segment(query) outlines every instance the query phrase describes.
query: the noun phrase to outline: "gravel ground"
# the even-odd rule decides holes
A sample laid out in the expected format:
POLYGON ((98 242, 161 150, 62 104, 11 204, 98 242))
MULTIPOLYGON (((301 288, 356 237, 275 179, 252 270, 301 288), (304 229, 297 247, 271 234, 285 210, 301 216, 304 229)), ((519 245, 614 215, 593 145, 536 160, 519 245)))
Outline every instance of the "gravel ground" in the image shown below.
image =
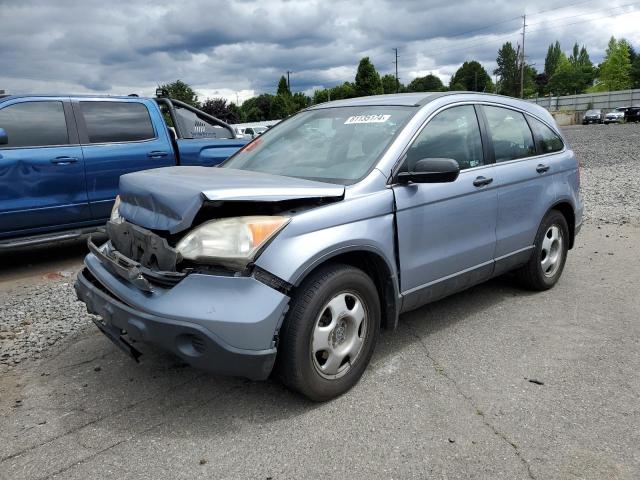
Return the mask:
POLYGON ((73 287, 71 272, 64 272, 55 276, 46 284, 17 287, 7 291, 0 292, 0 345, 0 363, 6 365, 15 365, 28 358, 39 358, 44 350, 73 333, 89 325, 91 321, 84 305, 77 301, 73 287))
POLYGON ((582 165, 582 192, 585 204, 585 220, 599 223, 623 224, 627 223, 640 224, 640 124, 625 124, 623 125, 594 125, 565 127, 564 132, 582 165))
MULTIPOLYGON (((585 203, 585 221, 599 224, 640 224, 640 175, 638 149, 640 145, 640 124, 610 125, 575 126, 566 128, 565 133, 582 164, 582 190, 585 203)), ((81 252, 78 257, 78 264, 74 269, 47 276, 44 283, 33 285, 12 285, 7 289, 2 287, 2 274, 0 270, 0 365, 12 366, 32 357, 38 358, 43 350, 71 334, 93 324, 82 303, 76 302, 71 279, 80 267, 81 252)))

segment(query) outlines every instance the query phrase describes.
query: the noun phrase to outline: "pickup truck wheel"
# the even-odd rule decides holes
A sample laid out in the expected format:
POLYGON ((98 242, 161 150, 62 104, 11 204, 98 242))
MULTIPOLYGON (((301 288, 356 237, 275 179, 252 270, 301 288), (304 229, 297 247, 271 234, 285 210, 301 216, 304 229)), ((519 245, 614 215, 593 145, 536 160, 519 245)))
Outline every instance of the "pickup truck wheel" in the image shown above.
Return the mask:
POLYGON ((536 236, 533 252, 527 264, 515 272, 524 286, 530 289, 541 291, 550 289, 557 283, 562 273, 567 256, 569 236, 568 226, 565 218, 558 210, 552 210, 543 218, 536 236))
POLYGON ((380 302, 374 282, 362 271, 349 265, 330 265, 320 269, 304 281, 293 296, 290 308, 281 330, 276 369, 284 384, 315 401, 325 401, 345 393, 358 382, 369 362, 374 350, 380 327, 380 302))

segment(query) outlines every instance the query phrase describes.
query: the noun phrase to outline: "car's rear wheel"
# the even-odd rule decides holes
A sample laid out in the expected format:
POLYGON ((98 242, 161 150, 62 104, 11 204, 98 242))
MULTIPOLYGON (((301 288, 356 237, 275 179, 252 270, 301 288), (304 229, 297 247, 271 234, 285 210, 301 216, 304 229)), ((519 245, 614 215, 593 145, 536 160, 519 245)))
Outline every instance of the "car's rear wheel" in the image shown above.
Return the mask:
POLYGON ((376 288, 370 277, 361 270, 347 265, 330 265, 319 269, 303 282, 293 296, 290 308, 281 330, 276 370, 286 385, 315 401, 325 401, 342 394, 358 382, 369 362, 375 347, 380 327, 380 304, 376 288))
POLYGON ((569 237, 569 229, 564 215, 556 210, 551 210, 543 219, 539 227, 536 237, 533 252, 527 264, 516 271, 521 283, 528 288, 541 291, 552 288, 558 281, 562 273, 567 257, 569 237))

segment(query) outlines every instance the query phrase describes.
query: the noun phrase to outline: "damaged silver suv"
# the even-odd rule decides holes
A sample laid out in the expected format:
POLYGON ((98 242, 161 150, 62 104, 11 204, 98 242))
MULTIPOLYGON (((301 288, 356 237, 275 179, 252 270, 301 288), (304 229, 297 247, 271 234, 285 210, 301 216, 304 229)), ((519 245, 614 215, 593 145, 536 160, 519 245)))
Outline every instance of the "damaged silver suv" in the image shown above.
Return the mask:
POLYGON ((274 370, 287 385, 314 400, 327 400, 348 390, 360 379, 373 353, 380 328, 395 328, 399 314, 514 269, 526 287, 544 291, 557 283, 582 222, 578 162, 549 114, 543 108, 515 99, 481 94, 447 92, 364 97, 318 105, 296 115, 261 135, 218 168, 172 167, 128 174, 120 178, 120 196, 107 227, 109 241, 99 247, 89 241, 90 252, 76 283, 77 296, 98 316, 97 327, 136 360, 141 354, 131 340, 154 344, 178 355, 192 366, 214 372, 265 380, 274 370))

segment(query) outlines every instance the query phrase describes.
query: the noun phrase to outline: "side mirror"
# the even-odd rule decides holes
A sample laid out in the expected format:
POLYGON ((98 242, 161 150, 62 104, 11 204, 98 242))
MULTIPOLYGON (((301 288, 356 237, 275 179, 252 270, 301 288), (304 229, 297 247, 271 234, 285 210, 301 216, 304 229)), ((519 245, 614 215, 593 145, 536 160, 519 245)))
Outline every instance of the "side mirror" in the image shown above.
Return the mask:
POLYGON ((6 131, 2 128, 0 128, 0 145, 4 145, 8 144, 8 137, 6 131))
POLYGON ((454 159, 438 158, 425 158, 416 162, 413 171, 407 172, 402 172, 397 175, 398 182, 405 184, 410 182, 417 183, 444 183, 456 181, 460 171, 459 164, 454 159))

